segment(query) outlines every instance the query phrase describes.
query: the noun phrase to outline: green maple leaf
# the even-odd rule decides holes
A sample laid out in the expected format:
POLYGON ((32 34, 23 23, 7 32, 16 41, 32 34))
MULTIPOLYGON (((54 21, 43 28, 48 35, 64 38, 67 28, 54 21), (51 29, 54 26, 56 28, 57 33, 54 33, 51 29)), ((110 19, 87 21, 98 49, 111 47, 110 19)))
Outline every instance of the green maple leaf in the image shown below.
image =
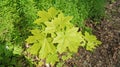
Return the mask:
POLYGON ((50 52, 51 54, 55 53, 56 48, 55 47, 53 44, 49 43, 47 39, 45 38, 42 42, 41 40, 42 46, 39 53, 39 58, 45 59, 47 56, 47 54, 48 56, 50 52))
POLYGON ((60 29, 64 29, 64 27, 69 27, 69 28, 73 27, 73 23, 72 25, 70 22, 73 17, 71 16, 64 17, 63 13, 60 13, 58 16, 58 18, 56 18, 52 21, 56 26, 57 27, 60 29))
POLYGON ((59 53, 63 53, 64 52, 67 50, 67 46, 71 52, 77 52, 77 50, 80 45, 80 41, 83 41, 79 39, 81 39, 81 36, 79 36, 80 34, 81 33, 77 32, 78 28, 74 28, 76 27, 73 28, 68 30, 64 32, 57 32, 57 36, 58 37, 54 38, 53 43, 58 43, 57 50, 59 53))
POLYGON ((35 23, 40 24, 41 22, 45 22, 50 20, 55 17, 58 13, 59 11, 58 12, 55 8, 51 7, 52 8, 49 8, 48 12, 44 10, 43 11, 39 11, 38 14, 38 16, 41 17, 34 22, 35 23))
POLYGON ((34 43, 31 47, 26 50, 32 54, 37 55, 39 51, 40 47, 41 49, 41 44, 39 43, 34 43))
POLYGON ((26 39, 27 43, 37 43, 40 38, 40 36, 30 36, 26 39))
POLYGON ((54 18, 59 12, 59 10, 56 10, 56 9, 52 7, 48 9, 48 13, 51 18, 54 18))
POLYGON ((54 65, 58 60, 59 62, 59 59, 57 53, 53 54, 49 54, 46 59, 46 62, 52 64, 50 65, 54 65))
POLYGON ((41 34, 41 31, 37 29, 33 29, 35 30, 31 30, 31 32, 33 35, 37 35, 41 34))
POLYGON ((45 22, 45 25, 48 27, 45 28, 45 32, 48 33, 52 33, 58 30, 55 28, 57 28, 55 24, 52 22, 45 22))
POLYGON ((42 33, 41 32, 41 31, 37 29, 33 30, 31 30, 31 33, 35 36, 30 36, 26 39, 27 43, 36 43, 40 40, 44 38, 46 36, 42 33))
POLYGON ((92 50, 96 48, 96 45, 97 47, 100 43, 101 45, 101 42, 97 40, 96 36, 92 35, 91 35, 87 32, 85 32, 85 36, 84 37, 87 42, 86 49, 92 51, 94 51, 92 50))
POLYGON ((63 13, 60 13, 57 18, 53 18, 55 19, 50 22, 45 22, 46 27, 47 26, 45 30, 45 32, 50 33, 55 33, 53 32, 64 30, 65 27, 69 28, 73 27, 73 24, 70 23, 70 20, 73 18, 70 16, 64 17, 63 13))

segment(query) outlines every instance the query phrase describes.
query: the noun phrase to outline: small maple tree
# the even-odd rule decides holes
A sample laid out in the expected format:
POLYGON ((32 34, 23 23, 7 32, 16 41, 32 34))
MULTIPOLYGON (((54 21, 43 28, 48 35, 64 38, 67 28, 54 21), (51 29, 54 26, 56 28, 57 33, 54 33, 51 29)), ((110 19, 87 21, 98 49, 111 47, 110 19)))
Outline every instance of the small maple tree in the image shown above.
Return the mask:
MULTIPOLYGON (((71 16, 64 16, 64 14, 59 10, 54 9, 56 8, 51 7, 51 8, 47 10, 49 11, 39 11, 38 14, 39 18, 33 23, 35 23, 42 27, 39 29, 30 30, 33 35, 34 36, 30 36, 26 39, 27 43, 32 43, 33 45, 29 48, 26 50, 31 54, 32 54, 36 56, 38 56, 38 58, 42 60, 45 59, 46 61, 46 63, 50 63, 53 66, 55 63, 60 61, 60 59, 65 60, 69 59, 70 57, 71 59, 72 54, 77 52, 77 51, 80 45, 81 46, 86 47, 87 50, 93 51, 94 48, 99 44, 101 44, 101 42, 97 40, 97 38, 93 35, 91 35, 87 32, 86 31, 84 36, 81 32, 78 32, 78 27, 76 27, 71 23, 69 22, 71 21, 73 17, 71 16), (59 55, 62 55, 60 58, 59 55), (63 54, 64 53, 66 54, 63 54)), ((40 63, 37 65, 41 65, 41 60, 40 63)))

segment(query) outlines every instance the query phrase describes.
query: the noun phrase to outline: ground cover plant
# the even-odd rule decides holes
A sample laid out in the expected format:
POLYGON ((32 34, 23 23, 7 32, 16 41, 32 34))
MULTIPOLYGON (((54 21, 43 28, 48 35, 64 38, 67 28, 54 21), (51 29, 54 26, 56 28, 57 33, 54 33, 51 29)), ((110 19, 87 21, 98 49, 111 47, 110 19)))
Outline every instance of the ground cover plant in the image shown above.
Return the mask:
POLYGON ((0 0, 0 59, 1 57, 0 62, 1 67, 4 66, 2 67, 11 66, 21 66, 23 65, 19 63, 23 62, 20 60, 20 62, 17 63, 18 58, 19 56, 19 60, 21 57, 23 57, 22 53, 21 53, 23 50, 24 41, 29 33, 30 32, 26 32, 28 28, 33 28, 29 26, 31 26, 31 21, 32 23, 35 18, 35 12, 36 10, 34 6, 32 1, 28 1, 20 0, 21 1, 16 0, 12 1, 14 0, 0 0), (29 4, 29 8, 28 6, 29 4), (6 61, 7 60, 9 61, 6 61))

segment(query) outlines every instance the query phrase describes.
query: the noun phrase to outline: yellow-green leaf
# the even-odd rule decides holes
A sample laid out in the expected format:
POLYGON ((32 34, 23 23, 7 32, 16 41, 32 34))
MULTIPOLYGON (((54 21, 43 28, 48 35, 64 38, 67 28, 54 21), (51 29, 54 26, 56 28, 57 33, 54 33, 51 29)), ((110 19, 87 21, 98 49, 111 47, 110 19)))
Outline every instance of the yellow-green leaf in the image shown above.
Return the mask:
POLYGON ((41 44, 39 43, 35 43, 28 49, 26 50, 32 54, 37 55, 40 48, 41 48, 41 44))

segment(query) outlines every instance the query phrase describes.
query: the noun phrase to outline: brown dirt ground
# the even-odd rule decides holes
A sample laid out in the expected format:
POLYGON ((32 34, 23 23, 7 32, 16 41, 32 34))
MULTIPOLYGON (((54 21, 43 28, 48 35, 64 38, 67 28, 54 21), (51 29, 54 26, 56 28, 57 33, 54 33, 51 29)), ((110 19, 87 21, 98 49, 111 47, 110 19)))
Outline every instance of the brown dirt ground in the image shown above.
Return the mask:
POLYGON ((90 52, 85 50, 84 48, 80 48, 77 54, 75 54, 74 58, 73 58, 65 63, 67 64, 65 65, 68 65, 64 67, 120 67, 120 0, 115 0, 117 1, 110 3, 112 2, 107 3, 106 9, 106 13, 107 17, 105 19, 101 20, 100 24, 96 25, 94 24, 88 23, 93 30, 94 33, 101 42, 102 40, 102 44, 98 47, 97 48, 93 53, 90 52))

